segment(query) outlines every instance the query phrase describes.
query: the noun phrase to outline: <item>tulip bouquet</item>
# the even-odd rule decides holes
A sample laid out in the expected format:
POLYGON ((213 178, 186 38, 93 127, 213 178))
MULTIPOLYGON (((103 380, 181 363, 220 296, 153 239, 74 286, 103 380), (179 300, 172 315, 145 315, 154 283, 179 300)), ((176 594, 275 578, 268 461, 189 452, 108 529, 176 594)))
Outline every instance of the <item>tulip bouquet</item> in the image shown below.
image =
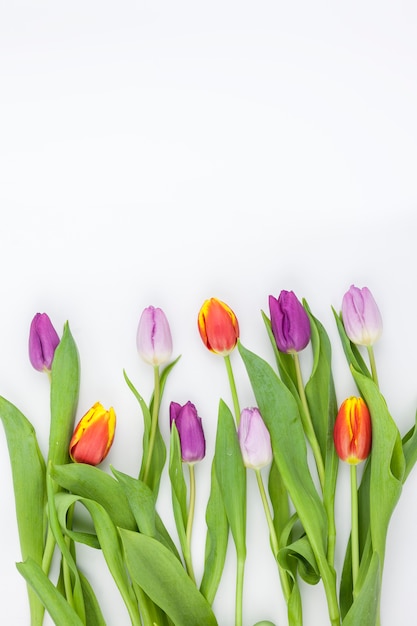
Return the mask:
MULTIPOLYGON (((60 338, 46 313, 35 315, 29 333, 29 358, 35 369, 46 373, 50 381, 50 426, 48 450, 43 454, 30 421, 9 401, 0 396, 0 416, 5 430, 11 464, 22 561, 16 566, 27 583, 32 626, 41 626, 46 610, 58 626, 103 626, 106 622, 98 598, 77 557, 77 543, 101 551, 126 607, 126 619, 134 626, 223 626, 222 615, 214 613, 214 600, 223 577, 229 540, 233 541, 236 557, 235 626, 243 626, 246 551, 247 471, 254 471, 274 563, 289 626, 303 626, 302 581, 310 585, 323 584, 331 626, 380 626, 380 597, 386 542, 390 519, 404 484, 417 459, 417 430, 414 423, 402 437, 379 388, 373 345, 382 332, 381 314, 369 289, 351 286, 344 296, 340 313, 332 309, 356 393, 338 404, 333 376, 330 340, 322 324, 291 290, 269 297, 269 315, 262 311, 262 319, 271 344, 271 363, 241 343, 237 317, 228 305, 214 297, 204 302, 198 314, 197 327, 204 346, 224 360, 231 397, 231 406, 220 399, 207 505, 205 558, 202 576, 196 576, 193 565, 192 540, 197 484, 194 466, 207 455, 203 424, 194 402, 169 401, 170 439, 165 442, 160 430, 161 403, 167 379, 180 357, 173 360, 171 330, 163 310, 150 306, 143 311, 137 331, 137 352, 153 369, 153 391, 148 403, 124 371, 125 382, 137 401, 143 418, 143 436, 139 475, 130 476, 110 465, 109 472, 98 467, 113 445, 116 423, 115 411, 96 402, 73 428, 78 410, 80 375, 78 351, 67 322, 60 338), (335 505, 340 460, 350 465, 350 536, 341 573, 336 570, 335 553, 338 538, 335 505), (169 481, 176 537, 169 533, 157 499, 165 475, 169 481), (241 408, 231 357, 242 359, 247 375, 243 383, 252 391, 253 405, 241 408), (303 350, 311 349, 311 371, 304 381, 303 350), (88 528, 81 521, 80 510, 88 516, 88 528), (53 558, 59 562, 58 573, 51 568, 53 558)), ((264 620, 257 626, 273 624, 264 620)))

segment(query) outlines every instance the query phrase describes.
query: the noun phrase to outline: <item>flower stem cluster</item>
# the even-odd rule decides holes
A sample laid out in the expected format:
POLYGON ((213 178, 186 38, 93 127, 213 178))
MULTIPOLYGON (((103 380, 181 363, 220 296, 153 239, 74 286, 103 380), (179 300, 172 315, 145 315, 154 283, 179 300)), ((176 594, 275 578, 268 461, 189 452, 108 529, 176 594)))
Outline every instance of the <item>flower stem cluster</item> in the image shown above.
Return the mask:
MULTIPOLYGON (((229 540, 235 548, 235 626, 243 626, 252 591, 245 583, 246 554, 257 549, 258 536, 247 538, 246 517, 252 495, 246 486, 254 472, 264 519, 257 527, 267 532, 281 592, 273 599, 286 609, 288 626, 303 626, 303 584, 324 586, 330 626, 379 626, 383 568, 389 522, 405 481, 417 460, 417 430, 414 424, 402 438, 379 388, 374 347, 382 332, 382 317, 370 290, 352 285, 342 298, 341 313, 332 310, 355 391, 339 404, 332 369, 332 350, 327 332, 305 302, 286 289, 268 298, 269 316, 261 312, 271 346, 271 363, 241 343, 238 317, 227 303, 213 297, 205 301, 197 314, 197 328, 204 347, 224 360, 230 391, 230 405, 219 399, 210 478, 210 491, 205 510, 206 536, 204 556, 196 560, 192 529, 198 521, 199 480, 211 451, 205 437, 202 420, 192 400, 165 402, 166 382, 179 358, 172 361, 173 344, 170 326, 163 310, 150 305, 141 313, 136 336, 137 352, 153 373, 153 390, 146 401, 124 371, 125 381, 136 399, 144 422, 138 472, 133 477, 105 463, 115 439, 116 412, 96 401, 77 422, 80 375, 78 352, 67 323, 60 338, 47 314, 35 314, 29 332, 29 358, 35 370, 47 372, 50 385, 49 449, 42 453, 32 424, 15 405, 0 396, 0 417, 5 430, 12 469, 22 560, 17 569, 28 583, 31 626, 42 626, 46 610, 57 624, 106 624, 95 589, 78 565, 77 543, 100 549, 125 606, 125 621, 135 625, 217 626, 225 621, 215 601, 225 570, 229 540), (339 472, 350 471, 351 530, 348 545, 341 547, 335 512, 339 472), (160 510, 160 487, 167 458, 174 532, 169 532, 160 510), (80 531, 80 507, 91 517, 91 532, 80 531), (233 366, 239 358, 247 376, 236 379, 233 366), (239 397, 242 388, 253 400, 242 411, 239 397), (59 560, 60 576, 56 582, 51 574, 54 558, 59 560), (345 560, 339 572, 335 549, 345 550, 345 560), (167 447, 160 421, 170 432, 167 447)), ((260 616, 259 624, 274 625, 260 616)))

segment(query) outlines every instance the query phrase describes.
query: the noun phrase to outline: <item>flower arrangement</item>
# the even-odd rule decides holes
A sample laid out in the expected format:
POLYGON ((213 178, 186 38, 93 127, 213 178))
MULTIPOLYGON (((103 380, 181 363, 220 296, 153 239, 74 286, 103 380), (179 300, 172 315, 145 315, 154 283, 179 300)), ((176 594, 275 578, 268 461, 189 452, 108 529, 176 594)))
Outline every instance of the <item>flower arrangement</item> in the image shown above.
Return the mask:
MULTIPOLYGON (((148 403, 124 371, 125 382, 137 401, 143 417, 143 440, 139 476, 130 476, 110 465, 110 472, 98 467, 115 443, 116 412, 96 401, 73 428, 78 410, 80 367, 78 349, 67 322, 60 338, 46 313, 36 313, 29 330, 29 356, 32 366, 50 379, 50 424, 48 452, 43 456, 32 424, 12 402, 0 396, 0 417, 4 426, 10 458, 22 561, 16 565, 27 584, 31 626, 41 626, 46 610, 58 626, 102 626, 107 623, 94 589, 77 557, 77 543, 100 550, 126 607, 126 619, 134 626, 222 626, 222 616, 214 613, 213 603, 224 573, 228 544, 232 541, 236 557, 235 626, 244 625, 244 582, 246 555, 247 472, 254 471, 269 534, 271 557, 276 564, 280 600, 285 604, 289 626, 303 626, 303 600, 300 582, 323 586, 328 608, 328 623, 334 626, 380 626, 380 595, 389 522, 404 484, 417 459, 417 431, 414 423, 402 437, 379 388, 373 345, 382 335, 382 317, 370 290, 353 286, 344 295, 340 313, 333 309, 335 322, 357 393, 338 404, 333 377, 330 340, 322 324, 291 290, 269 297, 269 314, 261 313, 272 350, 272 364, 241 343, 238 318, 229 306, 215 297, 205 301, 198 312, 197 327, 205 348, 224 360, 233 406, 220 399, 215 446, 212 456, 209 497, 206 506, 206 543, 203 575, 197 580, 193 566, 192 537, 197 487, 195 465, 207 455, 203 421, 191 399, 183 405, 172 399, 169 405, 170 440, 165 442, 160 430, 161 402, 167 381, 180 357, 172 360, 173 345, 169 323, 163 310, 150 306, 143 311, 137 330, 137 352, 153 370, 153 392, 148 403), (350 536, 341 573, 335 570, 335 553, 337 538, 335 507, 339 461, 350 465, 350 536), (176 536, 169 532, 159 509, 158 496, 167 463, 176 536), (253 405, 241 408, 231 357, 242 359, 253 398, 253 405), (313 362, 307 381, 303 380, 303 351, 310 347, 313 362), (89 528, 79 523, 79 510, 88 513, 89 528), (58 574, 52 573, 52 558, 59 559, 58 574)), ((273 624, 261 619, 256 626, 273 624)))

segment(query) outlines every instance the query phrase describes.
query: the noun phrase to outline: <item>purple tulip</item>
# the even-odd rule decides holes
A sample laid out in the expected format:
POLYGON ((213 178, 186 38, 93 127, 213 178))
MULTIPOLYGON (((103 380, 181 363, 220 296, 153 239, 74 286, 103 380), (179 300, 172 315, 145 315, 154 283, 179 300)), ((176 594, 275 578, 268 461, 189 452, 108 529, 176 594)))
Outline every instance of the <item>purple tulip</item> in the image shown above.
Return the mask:
POLYGON ((171 402, 170 407, 170 424, 175 423, 179 436, 181 448, 181 454, 183 462, 192 463, 202 460, 205 455, 205 440, 201 418, 198 416, 196 408, 189 400, 185 405, 181 406, 179 403, 171 402))
POLYGON ((243 460, 245 466, 257 470, 271 463, 272 459, 272 452, 270 436, 258 408, 244 408, 241 413, 238 429, 238 438, 243 460))
POLYGON ((382 332, 382 320, 380 312, 376 303, 369 289, 366 286, 361 289, 351 285, 350 289, 344 294, 342 302, 342 318, 345 330, 347 335, 352 342, 358 345, 371 346, 378 340, 382 332))
POLYGON ((277 300, 274 296, 269 296, 269 305, 272 330, 278 348, 281 352, 288 353, 298 352, 304 349, 310 341, 311 333, 310 322, 306 311, 293 292, 282 290, 277 300))
POLYGON ((29 356, 32 366, 39 371, 50 371, 51 369, 55 351, 60 341, 59 337, 46 313, 37 313, 34 317, 31 323, 29 335, 29 356))
POLYGON ((170 328, 166 317, 163 311, 159 308, 148 306, 142 313, 139 323, 137 333, 137 348, 140 355, 146 362, 154 366, 157 366, 167 362, 171 358, 172 350, 172 340, 170 328))

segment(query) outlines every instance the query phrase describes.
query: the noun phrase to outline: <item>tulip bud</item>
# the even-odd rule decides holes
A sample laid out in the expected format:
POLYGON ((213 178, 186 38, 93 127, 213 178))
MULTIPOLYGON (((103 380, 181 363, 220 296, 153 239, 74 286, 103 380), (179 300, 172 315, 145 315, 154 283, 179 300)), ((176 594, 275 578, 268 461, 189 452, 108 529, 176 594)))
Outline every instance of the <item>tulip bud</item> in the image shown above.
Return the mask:
POLYGON ((306 311, 294 293, 295 292, 282 290, 278 298, 269 295, 269 303, 272 331, 278 348, 281 352, 288 353, 298 352, 304 349, 310 341, 311 333, 310 323, 308 315, 306 311))
POLYGON ((39 371, 50 371, 56 347, 58 346, 60 339, 53 326, 50 319, 46 313, 37 313, 34 317, 31 323, 29 335, 29 356, 32 366, 39 371))
POLYGON ((84 463, 92 465, 97 465, 102 462, 107 455, 113 442, 115 432, 116 420, 116 416, 112 406, 107 412, 101 404, 97 402, 91 408, 82 418, 75 429, 70 443, 69 450, 70 456, 72 460, 78 463, 84 463))
POLYGON ((372 440, 372 427, 370 414, 366 404, 361 397, 350 397, 343 402, 336 417, 333 434, 336 451, 340 459, 350 464, 357 464, 366 459, 370 452, 372 440))
POLYGON ((244 408, 241 413, 238 429, 238 438, 243 460, 245 466, 257 470, 271 463, 272 459, 272 452, 270 436, 258 408, 244 408))
POLYGON ((378 340, 382 332, 382 320, 380 312, 376 303, 368 287, 358 288, 352 285, 349 290, 345 294, 342 301, 342 318, 345 330, 347 335, 352 342, 358 345, 371 346, 378 340))
POLYGON ((222 356, 226 356, 232 352, 236 345, 239 337, 239 328, 238 321, 234 313, 230 307, 223 302, 215 298, 211 298, 204 302, 199 312, 198 319, 198 327, 200 335, 206 347, 211 351, 222 356))
POLYGON ((146 362, 154 366, 162 365, 171 359, 172 349, 172 340, 170 328, 166 317, 163 311, 159 308, 148 306, 142 313, 139 323, 137 333, 137 348, 140 355, 146 362))
POLYGON ((201 418, 198 416, 196 408, 189 400, 183 407, 179 403, 171 402, 170 407, 170 425, 174 422, 178 431, 180 441, 182 461, 188 463, 193 463, 202 460, 205 455, 205 440, 201 418))

